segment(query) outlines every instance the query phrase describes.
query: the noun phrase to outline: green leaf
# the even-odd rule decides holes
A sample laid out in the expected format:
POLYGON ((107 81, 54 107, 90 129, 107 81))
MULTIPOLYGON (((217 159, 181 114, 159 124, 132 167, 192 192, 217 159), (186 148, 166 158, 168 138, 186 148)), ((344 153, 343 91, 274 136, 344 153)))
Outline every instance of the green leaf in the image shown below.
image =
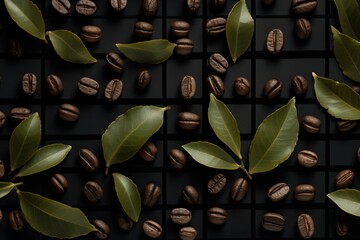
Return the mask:
POLYGON ((265 118, 256 131, 253 141, 251 143, 249 157, 249 170, 250 174, 270 171, 288 159, 295 147, 298 139, 299 123, 297 117, 297 110, 295 104, 295 98, 292 98, 286 105, 280 108, 265 118))
POLYGON ((9 145, 11 172, 17 168, 22 166, 29 161, 38 148, 41 138, 41 122, 38 113, 34 113, 26 119, 21 122, 14 130, 11 136, 9 145))
POLYGON ((357 0, 334 0, 336 5, 339 17, 339 19, 342 31, 348 36, 357 40, 360 40, 360 29, 358 24, 360 23, 360 11, 359 6, 357 0))
POLYGON ((208 112, 208 116, 209 122, 217 137, 223 142, 242 160, 241 149, 240 132, 235 118, 225 104, 219 100, 211 92, 210 97, 210 102, 208 112))
POLYGON ((17 187, 17 185, 11 182, 0 182, 0 199, 9 194, 12 190, 13 189, 14 189, 16 185, 17 187))
POLYGON ((335 191, 328 194, 327 195, 339 208, 346 212, 355 216, 356 216, 360 217, 360 191, 353 189, 341 189, 336 191, 335 191))
POLYGON ((174 48, 175 48, 176 44, 172 43, 167 40, 163 39, 155 39, 157 40, 152 40, 127 44, 123 44, 119 43, 115 45, 126 57, 133 61, 138 63, 149 64, 157 64, 161 63, 165 61, 172 56, 174 48))
POLYGON ((28 192, 23 192, 18 190, 17 192, 20 202, 20 206, 24 216, 29 225, 37 231, 47 236, 59 238, 73 238, 81 236, 97 230, 88 220, 85 215, 80 209, 71 207, 62 203, 28 192))
POLYGON ((118 173, 114 173, 113 175, 115 186, 116 193, 122 207, 129 218, 136 222, 138 221, 141 210, 141 198, 138 189, 136 185, 132 180, 127 177, 123 175, 118 173))
POLYGON ((102 145, 107 168, 108 167, 113 164, 120 163, 128 160, 137 153, 149 138, 160 129, 163 123, 163 117, 164 113, 168 108, 164 108, 153 106, 139 106, 132 108, 125 113, 121 115, 113 122, 109 126, 102 136, 102 145))
POLYGON ((334 53, 337 61, 344 74, 351 79, 355 81, 360 82, 360 42, 357 41, 344 34, 340 33, 335 27, 331 27, 333 33, 334 43, 334 53))
POLYGON ((192 142, 182 146, 184 150, 188 152, 194 160, 201 164, 211 168, 220 169, 235 170, 241 167, 239 166, 231 156, 218 146, 214 144, 207 142, 192 142))
POLYGON ((318 100, 321 106, 327 110, 329 114, 330 114, 336 118, 339 118, 345 120, 360 120, 360 95, 355 92, 352 88, 345 84, 329 79, 317 76, 314 72, 313 74, 315 92, 318 100))
POLYGON ((45 25, 43 17, 40 10, 38 8, 32 1, 28 0, 4 0, 5 5, 7 10, 11 17, 17 25, 25 31, 33 36, 42 40, 45 40, 45 25))
POLYGON ((51 144, 53 145, 48 145, 41 148, 37 150, 33 156, 23 167, 15 177, 27 176, 44 171, 57 165, 62 162, 70 151, 72 147, 68 145, 60 144, 51 144))
POLYGON ((81 64, 87 64, 96 63, 97 61, 89 52, 86 47, 83 43, 81 39, 75 34, 67 30, 56 30, 48 32, 49 38, 57 54, 63 59, 69 62, 81 64))
POLYGON ((239 0, 233 7, 228 16, 226 24, 226 34, 227 44, 234 64, 238 58, 249 48, 254 31, 254 21, 249 11, 245 0, 239 0))

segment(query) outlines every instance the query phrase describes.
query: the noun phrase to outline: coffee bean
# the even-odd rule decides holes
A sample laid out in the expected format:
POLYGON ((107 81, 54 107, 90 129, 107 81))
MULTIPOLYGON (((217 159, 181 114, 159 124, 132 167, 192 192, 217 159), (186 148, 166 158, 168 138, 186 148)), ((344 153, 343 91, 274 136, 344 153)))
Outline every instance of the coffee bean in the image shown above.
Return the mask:
POLYGON ((117 11, 121 11, 125 9, 127 5, 127 0, 111 0, 111 5, 113 9, 117 11))
POLYGON ((306 40, 306 39, 310 38, 312 31, 311 23, 306 19, 304 18, 299 18, 301 19, 297 19, 295 23, 295 31, 296 35, 299 39, 306 40))
POLYGON ((91 78, 87 77, 82 77, 78 82, 78 87, 79 91, 88 96, 94 96, 98 94, 99 90, 99 83, 95 80, 91 78))
POLYGON ((347 235, 349 233, 350 227, 344 216, 342 214, 338 214, 335 225, 335 230, 338 236, 343 237, 347 235))
POLYGON ((22 89, 26 96, 32 96, 36 92, 37 86, 37 78, 35 74, 31 73, 25 73, 22 78, 22 89))
POLYGON ((126 231, 130 231, 132 228, 134 224, 134 221, 130 219, 124 211, 123 209, 118 215, 117 218, 117 224, 120 229, 126 231))
POLYGON ((184 37, 188 36, 190 29, 190 24, 188 22, 184 21, 176 20, 177 21, 173 21, 171 25, 171 31, 174 36, 179 37, 184 37))
POLYGON ((315 188, 313 185, 307 184, 300 184, 295 187, 295 199, 298 201, 312 201, 315 197, 315 188))
POLYGON ((207 21, 206 28, 207 33, 211 36, 217 36, 222 34, 225 33, 226 29, 226 20, 225 18, 217 17, 219 18, 214 18, 207 21))
POLYGON ((2 160, 0 160, 0 179, 4 177, 5 173, 5 166, 2 160))
POLYGON ((282 214, 269 212, 267 214, 266 212, 263 216, 262 224, 263 228, 269 231, 275 232, 279 232, 283 231, 285 224, 285 218, 282 214))
POLYGON ((102 36, 102 31, 98 26, 90 25, 86 25, 81 27, 81 33, 80 35, 82 40, 89 43, 94 43, 100 41, 100 40, 102 36))
POLYGON ((173 223, 179 225, 183 225, 187 224, 191 221, 192 217, 192 215, 190 211, 188 209, 184 208, 176 208, 172 210, 170 214, 170 217, 173 223))
POLYGON ((337 125, 337 129, 342 132, 345 132, 350 131, 356 127, 358 123, 358 121, 356 120, 338 120, 336 124, 337 125))
POLYGON ((144 234, 151 238, 159 238, 161 236, 162 232, 162 228, 160 224, 153 220, 146 220, 145 222, 144 220, 142 227, 144 234))
POLYGON ((317 162, 318 162, 318 158, 317 154, 309 150, 303 150, 299 152, 297 156, 297 159, 300 165, 305 167, 310 168, 316 166, 317 162))
POLYGON ((94 234, 98 239, 107 239, 109 237, 110 233, 110 228, 108 224, 102 220, 98 219, 96 219, 92 221, 93 224, 97 230, 94 234))
POLYGON ((199 194, 198 190, 193 186, 191 185, 187 185, 183 188, 182 193, 183 199, 189 204, 193 205, 195 204, 199 204, 200 200, 199 194))
POLYGON ((248 191, 249 186, 248 181, 244 178, 239 178, 234 181, 230 191, 230 198, 234 201, 241 201, 246 195, 248 191))
POLYGON ((283 87, 283 83, 280 81, 276 79, 270 79, 265 82, 263 89, 263 95, 268 99, 273 99, 279 96, 281 93, 283 87))
POLYGON ((21 211, 19 210, 13 210, 15 211, 11 211, 9 217, 9 222, 12 229, 16 231, 22 230, 25 224, 25 220, 21 211))
POLYGON ((201 0, 186 0, 187 6, 188 11, 192 12, 196 12, 200 7, 201 3, 201 0))
POLYGON ((290 187, 285 183, 281 182, 272 186, 268 191, 267 195, 270 200, 274 202, 277 202, 282 200, 286 198, 290 190, 290 187))
POLYGON ((284 39, 283 32, 279 29, 272 29, 268 34, 266 42, 266 46, 269 53, 273 54, 277 54, 281 52, 283 50, 284 44, 284 39))
POLYGON ((321 129, 321 120, 314 116, 310 115, 307 115, 303 117, 302 121, 302 125, 304 130, 309 133, 318 133, 321 129))
POLYGON ((6 120, 6 116, 4 112, 0 111, 0 128, 4 127, 6 120))
POLYGON ((194 113, 188 112, 180 112, 178 115, 178 125, 180 129, 187 130, 194 130, 199 128, 200 124, 200 116, 194 113))
POLYGON ((300 236, 304 239, 308 239, 313 237, 315 230, 314 222, 311 216, 307 214, 300 214, 297 221, 298 229, 300 236))
POLYGON ((197 230, 195 228, 191 227, 187 226, 189 227, 184 227, 180 228, 179 232, 179 236, 181 240, 192 240, 196 239, 197 234, 197 230))
POLYGON ((119 79, 114 79, 112 80, 111 81, 110 80, 105 89, 105 99, 110 102, 113 102, 117 100, 121 97, 123 89, 123 84, 121 80, 119 79))
POLYGON ((263 5, 268 7, 273 5, 275 2, 275 0, 262 0, 262 3, 263 5))
POLYGON ((168 159, 170 163, 173 167, 177 169, 183 169, 187 162, 187 158, 185 154, 181 150, 174 148, 175 149, 171 149, 168 155, 168 159))
POLYGON ((102 199, 103 197, 103 191, 101 187, 97 182, 93 181, 89 181, 85 183, 83 191, 85 196, 90 202, 95 203, 102 199))
POLYGON ((294 76, 291 81, 291 88, 294 94, 297 95, 303 95, 307 92, 308 88, 308 84, 306 78, 302 76, 298 75, 296 76, 294 76))
POLYGON ((123 72, 124 68, 124 62, 120 55, 116 53, 112 52, 110 53, 108 53, 105 58, 107 67, 112 71, 116 73, 120 73, 123 72))
POLYGON ((149 141, 147 141, 138 152, 137 155, 142 159, 146 161, 154 161, 158 152, 158 150, 155 144, 149 141))
POLYGON ((55 10, 59 13, 65 15, 69 14, 71 10, 71 4, 69 0, 52 0, 52 5, 55 10))
POLYGON ((64 89, 63 84, 63 83, 60 77, 54 74, 51 74, 46 77, 46 83, 47 89, 50 95, 54 96, 58 96, 62 94, 64 89))
POLYGON ((220 225, 225 223, 227 219, 227 214, 226 210, 223 209, 218 207, 212 207, 207 211, 208 219, 209 222, 216 225, 220 225))
POLYGON ((3 216, 2 210, 0 208, 0 224, 2 222, 3 216))
POLYGON ((88 172, 94 172, 98 169, 100 164, 99 161, 98 157, 90 150, 85 148, 82 149, 81 148, 78 154, 78 159, 80 163, 81 166, 88 172))
POLYGON ((352 87, 351 85, 352 90, 359 94, 360 94, 360 86, 353 85, 352 87))
POLYGON ((7 49, 9 53, 12 57, 18 58, 22 57, 24 51, 23 48, 22 43, 17 39, 9 39, 7 49))
POLYGON ((64 176, 61 174, 57 173, 53 175, 50 180, 53 191, 59 194, 61 194, 65 193, 68 187, 68 182, 65 176, 64 176))
POLYGON ((343 170, 338 173, 335 178, 335 184, 336 188, 340 189, 342 188, 346 188, 352 185, 353 182, 355 177, 355 173, 352 171, 348 169, 344 170, 343 170))
POLYGON ((180 88, 181 96, 185 99, 190 99, 194 97, 196 93, 196 81, 194 77, 189 75, 187 75, 183 77, 181 81, 180 88))
POLYGON ((220 9, 225 7, 227 1, 225 0, 212 0, 211 2, 211 6, 217 9, 220 9))
POLYGON ((213 176, 208 182, 207 186, 208 192, 212 194, 216 194, 220 192, 225 186, 227 181, 225 176, 224 175, 220 173, 213 176))
POLYGON ((312 12, 316 9, 317 5, 317 0, 292 0, 292 9, 294 13, 299 14, 307 14, 312 12))
POLYGON ((143 12, 145 16, 149 17, 153 17, 157 14, 158 6, 158 0, 143 0, 143 12))
POLYGON ((251 89, 251 85, 249 80, 243 77, 237 77, 234 82, 234 91, 240 96, 244 96, 248 95, 251 89))
POLYGON ((148 87, 150 84, 152 80, 152 76, 150 72, 147 70, 143 70, 139 72, 137 76, 137 85, 140 89, 144 89, 148 87))
POLYGON ((217 98, 221 98, 225 91, 225 88, 224 83, 220 77, 216 75, 211 75, 206 78, 207 85, 210 92, 211 93, 213 93, 217 98))
POLYGON ((17 125, 18 124, 25 119, 29 117, 31 113, 30 109, 22 107, 15 107, 10 110, 10 117, 13 123, 17 125))
POLYGON ((191 39, 187 38, 181 38, 176 41, 176 43, 175 52, 179 55, 186 55, 190 54, 193 50, 193 43, 191 39))
POLYGON ((144 188, 142 194, 142 202, 144 206, 148 207, 152 207, 156 205, 160 201, 161 193, 161 188, 153 183, 148 183, 144 188))
POLYGON ((215 53, 211 55, 209 59, 209 64, 216 72, 221 73, 225 73, 228 67, 229 67, 229 63, 228 62, 222 55, 218 53, 215 53))
POLYGON ((63 104, 59 107, 58 114, 59 116, 62 120, 70 122, 74 122, 78 120, 80 117, 80 111, 76 106, 69 104, 63 104))
POLYGON ((90 16, 94 14, 96 12, 97 8, 96 4, 93 1, 89 0, 79 0, 76 4, 75 9, 76 11, 79 15, 90 16))
POLYGON ((142 21, 137 21, 134 26, 134 34, 138 37, 147 38, 151 38, 153 34, 154 28, 153 30, 153 25, 150 23, 142 21))

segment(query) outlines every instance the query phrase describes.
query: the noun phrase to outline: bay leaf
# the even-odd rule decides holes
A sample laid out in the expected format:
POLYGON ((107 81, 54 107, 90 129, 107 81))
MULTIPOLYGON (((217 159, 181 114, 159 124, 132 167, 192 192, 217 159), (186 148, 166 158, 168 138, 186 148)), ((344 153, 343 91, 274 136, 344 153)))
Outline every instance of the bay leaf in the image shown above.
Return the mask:
POLYGON ((176 44, 172 43, 167 40, 163 39, 154 39, 156 40, 151 40, 133 43, 127 44, 118 43, 116 46, 126 57, 135 62, 145 64, 157 64, 161 63, 165 61, 172 56, 174 48, 175 48, 176 44))
POLYGON ((194 142, 188 143, 182 146, 184 150, 188 152, 194 160, 203 165, 211 168, 220 169, 235 170, 241 167, 235 161, 228 153, 218 146, 212 143, 203 141, 194 142))
POLYGON ((223 142, 242 160, 241 149, 240 131, 235 118, 228 108, 224 103, 219 100, 211 93, 210 96, 210 102, 208 110, 208 116, 209 122, 213 130, 218 138, 223 142))
POLYGON ((30 192, 23 192, 18 190, 17 192, 20 202, 20 206, 26 220, 31 227, 37 231, 47 236, 63 239, 66 238, 73 238, 85 235, 89 233, 97 230, 88 220, 85 215, 80 209, 71 207, 62 203, 58 202, 30 192))
POLYGON ((339 208, 346 212, 355 216, 356 216, 360 217, 360 192, 359 190, 351 189, 342 189, 335 191, 328 194, 327 195, 339 208))
POLYGON ((16 24, 25 31, 31 35, 41 40, 45 40, 45 25, 43 17, 41 12, 35 3, 29 0, 4 0, 5 5, 8 12, 11 17, 16 24))
POLYGON ((315 93, 320 105, 328 111, 328 113, 337 118, 345 120, 360 120, 360 95, 353 90, 348 85, 329 79, 317 76, 315 73, 313 73, 315 93))
POLYGON ((17 185, 11 182, 0 182, 0 199, 9 194, 17 185))
POLYGON ((70 145, 58 144, 51 144, 53 145, 48 145, 41 148, 37 150, 31 159, 20 169, 19 173, 17 173, 16 177, 27 176, 44 171, 57 165, 62 162, 70 151, 72 147, 70 145))
POLYGON ((349 36, 354 39, 360 41, 360 29, 358 24, 360 23, 360 9, 357 0, 334 0, 334 1, 336 5, 339 17, 339 20, 343 33, 349 36))
POLYGON ((334 51, 335 57, 338 63, 344 74, 352 80, 360 82, 360 42, 355 40, 347 35, 340 33, 335 27, 331 27, 333 35, 334 43, 334 51))
POLYGON ((90 53, 85 46, 80 38, 75 34, 70 31, 66 30, 57 30, 48 32, 49 38, 57 54, 63 59, 69 62, 80 64, 87 64, 96 63, 97 61, 90 53))
POLYGON ((287 160, 293 151, 297 143, 299 128, 299 123, 297 117, 297 110, 295 104, 295 98, 292 98, 286 105, 278 109, 265 118, 259 126, 251 143, 249 157, 249 170, 250 174, 270 171, 275 168, 280 164, 287 160))
POLYGON ((129 178, 123 175, 118 173, 114 173, 113 175, 115 186, 116 193, 122 207, 129 218, 136 222, 138 221, 141 210, 141 198, 136 184, 129 178))
POLYGON ((11 136, 9 145, 11 172, 17 168, 23 166, 27 162, 28 162, 33 155, 37 150, 40 143, 41 137, 41 122, 38 113, 34 113, 20 123, 14 130, 11 136))
POLYGON ((234 64, 238 58, 244 53, 245 53, 250 46, 254 31, 254 21, 249 11, 245 0, 239 0, 233 7, 228 15, 226 26, 226 34, 227 44, 234 64))

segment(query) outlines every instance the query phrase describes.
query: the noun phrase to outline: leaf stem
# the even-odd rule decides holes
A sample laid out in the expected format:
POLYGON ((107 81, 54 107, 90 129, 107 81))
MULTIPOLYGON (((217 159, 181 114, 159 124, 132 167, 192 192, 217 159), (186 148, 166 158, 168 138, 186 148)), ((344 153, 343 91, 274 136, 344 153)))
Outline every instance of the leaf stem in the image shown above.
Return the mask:
POLYGON ((49 44, 49 40, 48 42, 47 38, 51 32, 52 31, 47 31, 45 34, 44 42, 48 45, 49 44))
POLYGON ((243 163, 242 163, 240 167, 240 169, 244 172, 242 173, 246 173, 244 174, 250 179, 248 180, 252 180, 252 176, 250 174, 246 169, 243 163))
POLYGON ((109 166, 107 166, 105 171, 105 175, 108 175, 109 171, 109 166))
POLYGON ((13 188, 17 191, 19 191, 18 186, 24 185, 23 184, 23 182, 18 182, 20 183, 14 183, 15 187, 13 188))

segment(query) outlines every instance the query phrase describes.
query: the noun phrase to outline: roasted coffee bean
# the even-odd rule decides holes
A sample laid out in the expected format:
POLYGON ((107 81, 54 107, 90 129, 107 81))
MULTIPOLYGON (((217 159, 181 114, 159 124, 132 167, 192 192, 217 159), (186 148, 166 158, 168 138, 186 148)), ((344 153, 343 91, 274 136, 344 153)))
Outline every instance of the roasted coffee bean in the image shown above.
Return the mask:
POLYGON ((342 237, 346 236, 349 232, 350 228, 349 224, 346 220, 344 216, 341 214, 340 213, 337 217, 335 225, 335 230, 338 236, 342 237))
POLYGON ((123 89, 123 84, 121 80, 119 79, 114 79, 112 80, 111 81, 110 80, 105 89, 105 99, 110 102, 113 102, 117 100, 121 97, 123 89))
POLYGON ((237 77, 234 82, 234 91, 240 96, 244 96, 248 95, 251 89, 251 85, 249 80, 243 77, 237 77))
POLYGON ((147 70, 143 70, 139 72, 137 78, 137 85, 140 89, 144 89, 148 87, 150 84, 152 80, 152 76, 150 72, 147 70))
POLYGON ((196 93, 196 81, 194 77, 190 75, 187 75, 183 77, 180 84, 181 96, 185 99, 190 99, 194 97, 196 93))
POLYGON ((225 223, 227 219, 227 214, 226 210, 223 209, 218 207, 211 207, 207 212, 208 217, 208 221, 213 224, 220 225, 225 223))
POLYGON ((228 67, 229 67, 229 63, 228 62, 222 55, 218 53, 215 53, 211 55, 209 59, 209 64, 216 72, 221 73, 225 73, 228 67))
POLYGON ((65 176, 64 176, 61 174, 57 173, 53 175, 50 180, 53 191, 59 194, 61 194, 65 193, 68 187, 68 182, 65 176))
POLYGON ((318 133, 321 129, 321 120, 314 116, 310 115, 307 115, 303 117, 302 121, 302 125, 304 130, 309 133, 318 133))
POLYGON ((297 95, 303 95, 307 92, 308 88, 308 84, 306 78, 302 76, 298 75, 296 76, 294 76, 291 81, 291 88, 294 94, 297 95))
POLYGON ((111 0, 111 5, 113 9, 117 11, 121 11, 125 9, 127 5, 127 0, 111 0))
POLYGON ((4 177, 5 173, 5 166, 2 160, 0 160, 0 179, 4 177))
POLYGON ((227 179, 226 178, 223 174, 220 173, 213 176, 208 182, 207 186, 208 192, 212 194, 216 194, 218 193, 225 187, 227 179))
POLYGON ((211 2, 211 6, 217 9, 220 9, 225 7, 227 1, 225 0, 212 0, 211 2))
POLYGON ((270 200, 274 202, 277 202, 282 200, 286 198, 290 190, 290 187, 285 183, 281 182, 272 186, 268 191, 267 195, 270 200))
POLYGON ((186 0, 187 5, 187 9, 191 12, 194 12, 198 10, 199 9, 201 4, 201 0, 186 0))
POLYGON ((225 18, 217 17, 219 18, 214 18, 207 21, 206 28, 207 33, 211 36, 217 36, 223 34, 226 30, 226 20, 225 18))
POLYGON ((179 225, 183 225, 187 224, 191 221, 192 217, 192 215, 190 211, 188 209, 184 208, 176 208, 172 210, 170 214, 170 217, 173 223, 179 225))
POLYGON ((315 197, 315 188, 313 185, 309 184, 300 184, 295 187, 295 199, 299 201, 312 201, 315 197))
POLYGON ((3 214, 1 208, 0 210, 0 225, 1 223, 3 218, 3 214))
POLYGON ((337 129, 342 132, 345 132, 350 131, 357 126, 358 122, 357 120, 338 120, 336 124, 337 125, 337 129))
POLYGON ((355 177, 355 173, 352 171, 348 169, 344 170, 343 170, 338 173, 335 178, 335 184, 336 188, 340 189, 341 188, 346 188, 352 185, 353 182, 355 177))
POLYGON ((108 53, 105 58, 107 67, 112 71, 118 73, 119 73, 123 72, 124 68, 124 64, 125 65, 123 60, 119 54, 112 52, 110 53, 108 53))
POLYGON ((80 163, 81 166, 88 172, 94 172, 98 169, 100 164, 99 161, 98 157, 90 150, 85 148, 82 149, 81 148, 78 154, 78 159, 80 163))
POLYGON ((8 42, 8 48, 7 48, 9 53, 12 57, 19 58, 23 55, 23 47, 21 42, 17 39, 10 39, 8 42))
POLYGON ((144 220, 142 227, 144 234, 151 238, 159 238, 161 236, 162 232, 162 228, 160 224, 153 220, 146 220, 145 222, 144 220))
POLYGON ((58 114, 59 116, 62 120, 70 122, 74 122, 78 120, 80 117, 80 111, 76 106, 69 104, 63 104, 59 107, 58 114))
POLYGON ((169 161, 172 166, 177 169, 183 169, 187 162, 187 158, 183 151, 182 151, 178 149, 174 148, 175 149, 171 149, 169 153, 168 158, 169 161))
POLYGON ((248 181, 244 178, 239 178, 234 181, 230 191, 230 198, 234 201, 241 201, 246 195, 248 191, 249 186, 248 181))
POLYGON ((55 10, 61 14, 66 15, 70 13, 71 9, 71 4, 69 0, 52 0, 52 5, 55 10))
POLYGON ((97 9, 96 5, 93 1, 89 0, 79 0, 76 4, 75 8, 76 12, 80 15, 89 16, 93 15, 96 11, 97 9))
POLYGON ((283 50, 284 44, 284 39, 283 32, 279 29, 272 29, 268 34, 266 42, 266 46, 269 53, 273 54, 277 54, 281 52, 283 50))
POLYGON ((219 76, 215 75, 211 75, 206 78, 207 85, 210 92, 211 93, 212 93, 218 98, 219 98, 224 94, 225 90, 224 82, 222 80, 219 76))
POLYGON ((282 214, 269 212, 263 215, 263 219, 262 224, 263 228, 269 231, 275 232, 279 232, 283 231, 285 224, 285 218, 282 214))
POLYGON ((132 228, 134 224, 134 221, 129 218, 126 213, 123 210, 118 214, 117 219, 117 224, 120 229, 126 231, 130 231, 132 228))
POLYGON ((267 81, 266 81, 263 88, 263 94, 266 98, 271 99, 273 99, 279 96, 281 93, 283 87, 283 83, 280 81, 276 79, 271 79, 267 81))
POLYGON ((309 168, 316 166, 317 162, 318 162, 318 158, 317 154, 309 150, 303 150, 299 152, 297 156, 298 163, 303 166, 309 168))
POLYGON ((98 219, 96 219, 92 221, 92 223, 95 227, 98 230, 93 234, 99 239, 107 239, 109 237, 110 233, 110 228, 108 224, 102 220, 98 219))
POLYGON ((359 94, 360 94, 360 86, 353 85, 355 86, 351 86, 352 90, 359 94))
POLYGON ((314 222, 312 218, 309 214, 300 214, 297 221, 298 229, 300 236, 304 239, 308 239, 313 237, 315 230, 314 222))
POLYGON ((10 113, 10 117, 12 121, 14 124, 18 124, 23 120, 29 117, 31 113, 30 109, 22 107, 15 107, 11 109, 10 113))
POLYGON ((155 144, 150 141, 147 141, 138 152, 137 155, 142 159, 146 161, 154 161, 158 152, 158 150, 155 144))
POLYGON ((101 187, 97 182, 93 181, 89 181, 85 183, 83 191, 86 198, 91 202, 95 203, 97 202, 103 198, 103 191, 101 187))
POLYGON ((295 30, 296 36, 300 39, 304 40, 310 38, 312 31, 311 23, 306 19, 304 18, 299 18, 301 19, 297 19, 295 23, 295 30))
POLYGON ((199 194, 198 190, 193 186, 191 185, 187 185, 183 188, 182 193, 183 198, 188 204, 195 205, 193 204, 198 204, 200 200, 199 194))
POLYGON ((99 90, 99 83, 95 80, 91 78, 87 77, 82 77, 78 82, 78 87, 79 91, 88 96, 94 96, 98 94, 99 90))
POLYGON ((199 128, 200 124, 200 116, 197 114, 189 112, 180 112, 178 115, 178 125, 180 129, 187 130, 194 130, 199 128))
POLYGON ((80 35, 82 40, 89 43, 94 43, 100 41, 100 40, 102 36, 102 31, 98 26, 90 25, 86 25, 81 27, 81 33, 80 35))
POLYGON ((151 207, 155 206, 160 201, 161 193, 161 188, 153 183, 148 183, 144 188, 142 194, 142 202, 144 206, 151 207))
POLYGON ((292 9, 294 13, 299 14, 307 14, 312 12, 316 9, 317 5, 317 0, 293 0, 292 3, 292 9))
POLYGON ((153 17, 157 14, 158 6, 158 0, 143 0, 142 6, 143 8, 143 12, 145 16, 149 17, 153 17))
POLYGON ((262 4, 265 6, 272 6, 275 2, 275 0, 262 0, 262 4))
POLYGON ((152 24, 144 21, 137 21, 134 26, 134 34, 138 37, 147 38, 151 38, 153 34, 154 29, 152 24))
POLYGON ((63 84, 63 83, 60 77, 54 74, 51 74, 46 77, 46 83, 47 89, 50 95, 54 96, 58 96, 62 94, 64 89, 63 84))
POLYGON ((176 41, 176 43, 175 52, 179 55, 186 55, 190 54, 193 50, 193 43, 191 39, 187 38, 181 38, 176 41))
POLYGON ((21 211, 19 210, 13 210, 15 211, 11 211, 9 217, 9 222, 12 229, 16 231, 22 230, 25 224, 25 220, 21 211))
POLYGON ((6 116, 4 112, 0 111, 0 128, 4 127, 6 120, 6 116))
POLYGON ((189 227, 184 227, 180 228, 179 232, 179 236, 181 240, 192 240, 196 239, 197 234, 197 230, 195 228, 191 227, 187 226, 189 227))
POLYGON ((173 21, 171 25, 171 31, 174 36, 179 37, 185 37, 189 35, 190 28, 190 24, 188 22, 184 21, 176 20, 177 21, 173 21))
POLYGON ((31 73, 25 73, 22 78, 22 89, 23 91, 26 96, 32 96, 36 92, 37 86, 37 78, 35 74, 31 73))

